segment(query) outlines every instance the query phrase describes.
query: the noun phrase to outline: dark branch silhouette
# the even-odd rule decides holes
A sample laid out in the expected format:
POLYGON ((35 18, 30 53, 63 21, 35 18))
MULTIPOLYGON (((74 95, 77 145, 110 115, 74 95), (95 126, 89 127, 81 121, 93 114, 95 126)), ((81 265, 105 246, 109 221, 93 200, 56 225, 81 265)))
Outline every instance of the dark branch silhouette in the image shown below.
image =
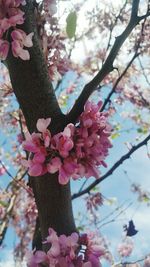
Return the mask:
POLYGON ((101 69, 97 74, 90 82, 86 84, 71 110, 67 116, 67 120, 74 123, 83 111, 84 107, 85 104, 90 95, 94 92, 103 80, 110 72, 114 70, 114 68, 113 64, 116 57, 117 56, 120 49, 132 31, 140 21, 144 19, 149 16, 149 11, 143 16, 138 17, 138 14, 139 0, 133 0, 132 5, 132 9, 130 19, 128 24, 122 34, 117 37, 111 50, 108 56, 101 69))
POLYGON ((93 182, 93 183, 83 190, 81 192, 73 194, 72 198, 73 200, 83 195, 88 193, 96 186, 112 174, 125 160, 129 159, 131 155, 141 147, 147 144, 150 139, 150 135, 148 135, 145 139, 136 145, 132 146, 131 150, 120 158, 103 176, 93 182))

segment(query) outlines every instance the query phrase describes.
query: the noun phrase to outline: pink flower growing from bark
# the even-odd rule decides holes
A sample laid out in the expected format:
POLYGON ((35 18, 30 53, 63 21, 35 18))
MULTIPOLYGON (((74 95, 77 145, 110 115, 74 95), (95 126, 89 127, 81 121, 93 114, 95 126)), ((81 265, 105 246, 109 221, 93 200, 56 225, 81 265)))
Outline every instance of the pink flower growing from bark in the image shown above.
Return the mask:
POLYGON ((0 58, 1 60, 5 60, 7 57, 9 49, 9 42, 5 40, 1 40, 0 38, 0 58))
POLYGON ((25 167, 29 168, 28 172, 30 176, 38 176, 42 175, 47 172, 46 168, 44 171, 43 164, 38 162, 34 162, 31 160, 27 160, 29 161, 24 160, 22 163, 25 167))
POLYGON ((59 157, 57 157, 53 158, 50 162, 50 163, 47 164, 47 169, 49 173, 57 173, 55 172, 59 171, 60 167, 61 167, 62 163, 59 157))
POLYGON ((9 22, 11 26, 16 26, 17 24, 20 25, 24 23, 24 12, 23 12, 19 9, 15 9, 15 13, 14 14, 14 9, 10 10, 10 15, 9 22))
POLYGON ((76 233, 72 233, 71 235, 67 237, 68 236, 62 235, 60 236, 59 239, 61 250, 65 252, 66 250, 69 254, 69 256, 72 261, 75 257, 75 252, 78 246, 79 246, 78 242, 79 238, 79 235, 76 233))
POLYGON ((38 119, 36 126, 38 131, 41 132, 44 140, 44 143, 45 147, 49 147, 51 138, 51 134, 49 130, 47 128, 50 124, 51 120, 50 118, 44 119, 43 117, 42 119, 38 119))
POLYGON ((60 169, 59 168, 59 173, 58 180, 60 184, 64 185, 68 183, 70 179, 70 177, 67 172, 62 165, 60 169))
POLYGON ((66 133, 59 133, 54 136, 53 135, 52 142, 52 148, 58 150, 59 154, 64 158, 68 157, 69 155, 70 150, 72 149, 74 145, 73 140, 68 136, 64 134, 66 133))
POLYGON ((69 236, 63 235, 58 236, 56 232, 51 228, 49 228, 49 234, 44 243, 50 243, 50 248, 47 253, 40 251, 35 252, 35 254, 31 255, 33 256, 29 255, 28 260, 28 267, 38 267, 41 262, 43 266, 58 267, 101 267, 100 261, 101 257, 105 257, 106 252, 106 248, 102 247, 104 242, 102 238, 94 238, 97 236, 92 234, 88 236, 87 233, 79 238, 79 233, 73 233, 69 236), (84 246, 84 248, 81 247, 84 246))
MULTIPOLYGON (((11 23, 10 25, 9 19, 5 18, 1 19, 0 20, 0 38, 2 38, 4 33, 6 32, 4 31, 7 31, 10 27, 11 23)), ((5 40, 4 40, 2 41, 7 41, 5 40)))
POLYGON ((78 166, 74 159, 74 158, 69 157, 65 159, 64 158, 63 164, 62 164, 60 169, 59 172, 59 177, 58 177, 60 185, 61 184, 66 184, 68 183, 71 176, 73 177, 77 170, 78 170, 78 166))
POLYGON ((48 262, 46 253, 42 251, 36 251, 35 254, 27 253, 26 257, 27 259, 27 266, 32 267, 38 267, 39 265, 39 263, 48 262))
POLYGON ((91 262, 85 262, 87 263, 83 263, 83 267, 92 267, 92 266, 91 262))
POLYGON ((26 34, 24 31, 20 30, 14 30, 13 32, 12 30, 11 36, 13 40, 12 43, 12 52, 14 56, 15 57, 19 57, 24 60, 29 60, 30 58, 29 52, 27 50, 23 49, 24 45, 26 47, 32 47, 33 45, 32 41, 33 33, 31 33, 27 35, 26 34))
POLYGON ((33 133, 31 136, 29 133, 26 133, 25 136, 26 140, 22 143, 24 150, 26 150, 26 151, 35 153, 40 151, 40 142, 41 134, 37 133, 33 133))
MULTIPOLYGON (((52 137, 50 132, 47 128, 51 122, 50 118, 45 119, 43 118, 38 120, 36 125, 37 129, 40 133, 34 133, 26 135, 26 141, 23 142, 23 148, 27 151, 31 152, 28 162, 29 173, 35 176, 41 175, 47 172, 52 173, 59 171, 58 179, 60 184, 67 184, 72 177, 75 180, 81 177, 85 177, 88 178, 92 176, 96 178, 100 178, 100 172, 98 168, 100 166, 108 167, 104 160, 108 154, 108 149, 112 146, 109 137, 111 133, 111 128, 107 121, 107 114, 99 112, 101 102, 97 105, 87 101, 84 111, 79 118, 77 126, 69 124, 65 127, 63 132, 59 132, 52 137)), ((16 39, 22 38, 18 36, 23 33, 16 30, 14 34, 16 39)))
POLYGON ((73 124, 69 124, 65 127, 64 131, 53 136, 52 141, 52 148, 58 150, 60 154, 63 158, 65 158, 69 156, 69 153, 72 149, 74 145, 73 139, 73 135, 75 130, 75 126, 73 124))
POLYGON ((55 241, 58 241, 58 237, 56 231, 55 231, 51 228, 49 228, 48 231, 48 235, 45 242, 43 243, 51 243, 55 241))
POLYGON ((46 118, 48 119, 41 118, 43 119, 38 119, 36 126, 38 131, 43 133, 47 131, 48 126, 50 125, 51 119, 52 118, 46 118))
MULTIPOLYGON (((16 25, 22 25, 24 22, 24 12, 20 9, 20 5, 24 5, 26 4, 26 0, 1 0, 0 3, 0 33, 1 43, 3 40, 3 46, 0 50, 0 55, 1 59, 5 60, 8 54, 8 50, 9 46, 6 40, 5 39, 6 32, 11 28, 15 29, 11 32, 12 41, 8 42, 11 43, 12 52, 15 57, 19 57, 24 60, 29 60, 30 56, 28 51, 23 48, 26 47, 32 47, 33 45, 32 41, 33 33, 31 33, 27 35, 24 31, 17 29, 16 30, 16 25), (5 47, 4 49, 4 45, 5 43, 5 47)), ((2 44, 0 44, 1 48, 2 44)))

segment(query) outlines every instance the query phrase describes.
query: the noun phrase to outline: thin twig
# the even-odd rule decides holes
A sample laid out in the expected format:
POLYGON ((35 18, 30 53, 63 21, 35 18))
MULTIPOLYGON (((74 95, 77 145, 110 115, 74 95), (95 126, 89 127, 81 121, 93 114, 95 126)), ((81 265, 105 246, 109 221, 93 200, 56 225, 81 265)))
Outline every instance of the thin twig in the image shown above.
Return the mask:
POLYGON ((86 84, 71 110, 68 114, 67 117, 68 122, 70 122, 75 123, 77 119, 83 111, 84 107, 85 104, 90 95, 97 89, 97 87, 108 74, 114 69, 113 64, 116 57, 119 51, 123 44, 130 34, 135 27, 140 21, 150 15, 148 11, 144 16, 145 17, 141 16, 139 18, 138 14, 139 0, 133 0, 132 3, 132 7, 131 16, 128 24, 126 28, 120 36, 116 37, 116 39, 112 48, 106 60, 101 69, 97 74, 90 82, 86 84))
POLYGON ((15 201, 17 197, 17 194, 13 195, 10 199, 9 204, 4 217, 2 223, 1 225, 0 223, 0 246, 1 246, 5 237, 7 231, 10 218, 10 214, 12 213, 15 201))
POLYGON ((114 94, 117 87, 119 83, 127 72, 130 67, 135 59, 136 59, 139 54, 140 53, 135 53, 134 55, 124 70, 115 83, 112 89, 105 100, 102 107, 101 108, 101 113, 105 108, 108 103, 109 103, 112 96, 114 94))
POLYGON ((150 86, 150 82, 145 72, 145 70, 142 64, 140 57, 138 55, 138 60, 141 68, 142 70, 143 75, 148 85, 150 86))
MULTIPOLYGON (((99 227, 100 228, 110 223, 115 222, 117 218, 127 210, 133 203, 134 202, 130 202, 127 206, 128 207, 126 207, 117 214, 114 218, 109 221, 107 221, 101 224, 99 227)), ((101 223, 101 222, 100 221, 100 223, 101 223)))
POLYGON ((110 46, 110 43, 112 38, 112 34, 113 30, 116 25, 119 18, 120 18, 121 14, 125 8, 127 4, 127 0, 126 0, 123 5, 119 12, 119 14, 115 17, 115 21, 114 22, 110 27, 110 31, 109 38, 107 46, 106 51, 107 52, 110 46))

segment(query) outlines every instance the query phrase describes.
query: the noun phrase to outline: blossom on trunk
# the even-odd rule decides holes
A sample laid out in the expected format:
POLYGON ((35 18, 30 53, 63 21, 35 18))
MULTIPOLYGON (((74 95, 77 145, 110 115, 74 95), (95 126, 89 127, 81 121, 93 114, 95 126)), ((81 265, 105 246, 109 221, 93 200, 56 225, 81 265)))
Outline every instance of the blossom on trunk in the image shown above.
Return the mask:
MULTIPOLYGON (((96 178, 100 178, 99 166, 107 167, 107 165, 104 161, 108 154, 108 150, 112 147, 109 137, 111 133, 111 127, 108 122, 108 114, 103 112, 99 112, 102 102, 100 101, 97 105, 87 101, 83 112, 79 118, 77 125, 69 124, 65 127, 63 131, 52 136, 48 128, 51 122, 50 118, 46 119, 42 118, 38 120, 36 126, 39 133, 26 134, 26 140, 22 143, 24 150, 30 152, 28 160, 23 162, 24 165, 29 168, 29 174, 33 176, 39 176, 48 172, 52 174, 58 172, 58 179, 60 184, 67 184, 71 178, 75 180, 82 177, 88 178, 92 176, 96 178)), ((18 32, 14 34, 19 36, 20 32, 18 32)))

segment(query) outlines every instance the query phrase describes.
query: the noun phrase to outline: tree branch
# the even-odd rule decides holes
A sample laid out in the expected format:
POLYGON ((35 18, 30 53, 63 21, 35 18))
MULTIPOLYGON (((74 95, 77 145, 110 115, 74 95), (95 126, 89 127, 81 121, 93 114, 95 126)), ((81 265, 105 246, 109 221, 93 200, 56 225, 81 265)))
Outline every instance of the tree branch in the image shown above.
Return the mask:
POLYGON ((116 25, 119 18, 120 18, 121 14, 125 8, 127 4, 127 0, 125 0, 125 1, 119 12, 119 13, 115 18, 115 19, 114 23, 110 26, 110 30, 108 44, 107 45, 106 52, 109 50, 110 44, 112 38, 112 34, 113 30, 116 25))
POLYGON ((1 246, 5 237, 7 231, 10 218, 10 217, 12 213, 16 198, 17 198, 17 193, 15 196, 14 194, 10 200, 6 213, 3 219, 2 224, 0 224, 0 246, 1 246))
POLYGON ((139 53, 136 52, 130 61, 127 65, 126 67, 115 83, 113 87, 105 100, 103 104, 103 106, 102 106, 100 111, 102 112, 105 108, 106 106, 109 102, 112 96, 115 92, 115 90, 117 87, 119 83, 130 67, 135 59, 138 57, 139 53))
POLYGON ((105 174, 101 177, 93 182, 93 183, 83 190, 81 192, 73 194, 72 199, 73 200, 81 196, 90 192, 93 188, 104 180, 108 177, 113 174, 113 173, 125 160, 129 159, 132 154, 141 147, 147 144, 150 139, 150 135, 148 135, 145 139, 138 144, 133 146, 130 151, 121 157, 110 169, 110 170, 107 171, 106 174, 105 174))
POLYGON ((150 82, 148 78, 148 76, 145 71, 145 69, 143 65, 139 56, 138 55, 138 59, 142 72, 144 77, 148 85, 150 86, 150 82))
POLYGON ((140 34, 140 37, 135 47, 136 47, 135 52, 135 53, 130 61, 120 76, 115 83, 112 89, 105 100, 101 109, 102 112, 104 110, 106 106, 109 102, 112 96, 115 92, 115 90, 121 80, 128 70, 131 65, 132 65, 133 61, 137 58, 140 60, 139 58, 140 52, 137 51, 139 50, 142 39, 143 34, 144 32, 144 28, 146 21, 146 19, 144 19, 144 23, 143 21, 140 34))
MULTIPOLYGON (((83 111, 84 107, 85 104, 90 95, 97 89, 97 87, 108 74, 114 69, 113 64, 116 57, 121 47, 132 31, 139 22, 143 19, 143 16, 139 17, 138 14, 139 0, 133 0, 132 3, 132 9, 130 18, 129 22, 127 26, 121 35, 117 37, 111 50, 106 60, 101 69, 93 79, 87 84, 86 84, 71 110, 67 116, 67 118, 68 122, 72 122, 74 123, 83 111)), ((148 16, 148 13, 144 16, 148 16)))

